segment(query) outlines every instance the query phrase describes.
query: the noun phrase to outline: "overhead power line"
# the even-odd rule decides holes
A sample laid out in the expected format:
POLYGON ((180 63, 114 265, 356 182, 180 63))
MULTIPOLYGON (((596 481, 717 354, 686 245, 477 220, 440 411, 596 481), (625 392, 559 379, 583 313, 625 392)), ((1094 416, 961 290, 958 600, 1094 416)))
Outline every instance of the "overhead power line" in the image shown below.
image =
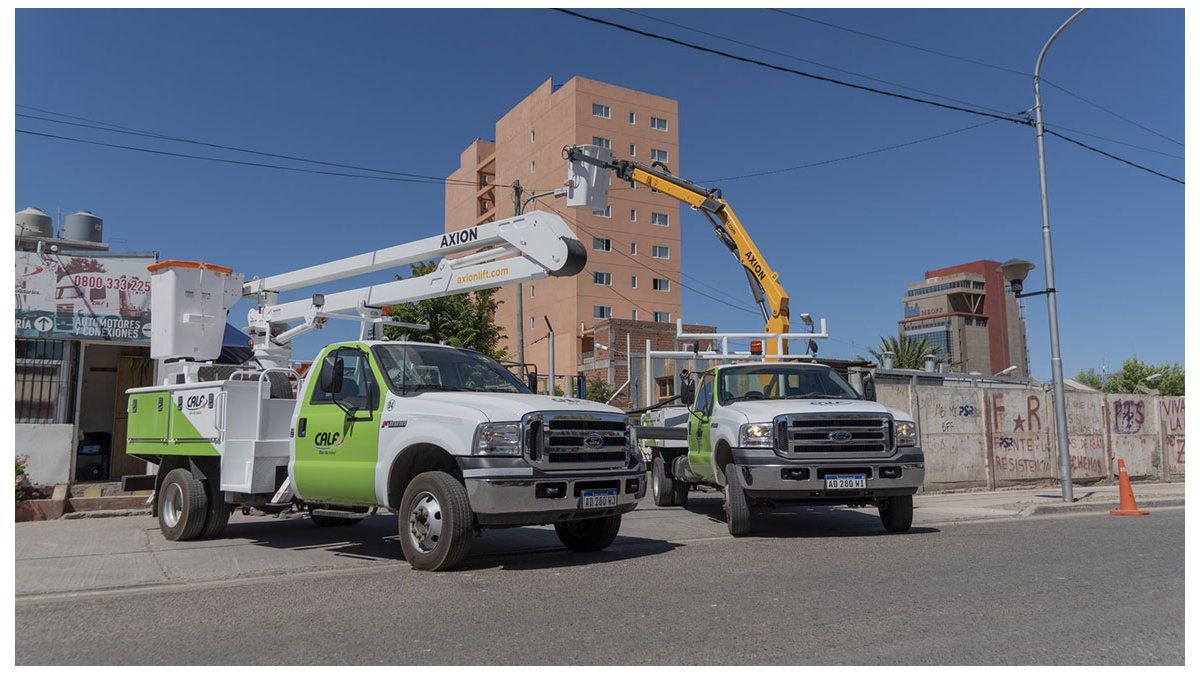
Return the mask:
MULTIPOLYGON (((911 96, 823 76, 735 54, 635 28, 618 23, 581 14, 570 10, 557 8, 556 11, 590 22, 673 44, 697 51, 708 53, 733 60, 832 84, 909 101, 997 120, 1002 120, 1025 126, 1032 126, 1033 122, 1027 118, 1017 118, 911 96)), ((1095 152, 1101 155, 1147 172, 1183 184, 1182 180, 1164 174, 1127 159, 1091 146, 1056 132, 1053 135, 1095 152)))
POLYGON ((949 104, 829 77, 767 62, 651 32, 607 20, 589 16, 567 9, 555 8, 556 11, 590 22, 673 44, 690 49, 814 80, 871 93, 950 110, 1026 125, 1030 124, 1028 120, 1016 118, 958 105, 949 104))
POLYGON ((381 175, 359 174, 312 169, 205 156, 117 144, 22 129, 16 129, 16 133, 85 144, 157 155, 269 169, 312 174, 396 182, 430 184, 436 184, 436 181, 381 175))
MULTIPOLYGON (((476 182, 443 178, 429 175, 319 160, 292 155, 277 153, 165 134, 73 115, 47 109, 18 104, 19 108, 29 109, 67 119, 54 119, 25 113, 16 113, 17 117, 32 119, 58 124, 170 141, 236 152, 324 166, 376 173, 404 178, 414 179, 406 182, 424 182, 440 184, 467 185, 477 186, 476 182), (66 121, 70 119, 81 121, 77 122, 66 121)), ((496 187, 512 187, 498 185, 496 187)))
MULTIPOLYGON (((795 12, 781 9, 770 10, 797 19, 876 40, 930 54, 1029 78, 1034 77, 1031 73, 913 44, 802 15, 795 12)), ((1184 147, 1183 142, 1166 135, 1084 97, 1042 76, 1042 82, 1069 95, 1114 117, 1170 142, 1184 147)))
POLYGON ((622 9, 623 12, 692 32, 753 49, 849 75, 942 99, 947 100, 981 109, 1004 114, 1004 111, 977 103, 909 86, 896 82, 875 77, 791 54, 704 30, 688 26, 672 21, 629 9, 622 9))

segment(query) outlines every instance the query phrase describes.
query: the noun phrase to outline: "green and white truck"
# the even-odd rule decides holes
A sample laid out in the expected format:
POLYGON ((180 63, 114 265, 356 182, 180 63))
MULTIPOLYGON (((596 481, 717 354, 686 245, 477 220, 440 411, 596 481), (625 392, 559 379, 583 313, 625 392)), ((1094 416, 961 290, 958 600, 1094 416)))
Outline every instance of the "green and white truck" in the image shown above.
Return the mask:
POLYGON ((557 215, 534 213, 246 283, 229 268, 170 260, 152 267, 152 305, 157 320, 152 326, 152 355, 159 360, 159 385, 129 390, 128 452, 157 465, 153 506, 165 538, 178 541, 222 533, 234 507, 271 512, 303 508, 317 526, 350 525, 383 508, 397 514, 400 543, 407 561, 416 569, 445 570, 463 561, 475 534, 486 528, 552 524, 562 544, 578 552, 605 549, 617 535, 622 518, 645 493, 645 466, 633 447, 626 415, 616 408, 583 400, 539 395, 504 366, 475 351, 427 343, 370 339, 379 325, 398 324, 384 313, 387 305, 548 276, 576 274, 584 265, 585 249, 557 215), (426 259, 445 256, 433 274, 290 302, 279 302, 280 292, 426 259), (362 338, 324 346, 303 378, 287 367, 291 339, 336 317, 359 321, 362 338), (214 365, 227 312, 239 296, 258 301, 248 314, 256 362, 236 369, 214 365))

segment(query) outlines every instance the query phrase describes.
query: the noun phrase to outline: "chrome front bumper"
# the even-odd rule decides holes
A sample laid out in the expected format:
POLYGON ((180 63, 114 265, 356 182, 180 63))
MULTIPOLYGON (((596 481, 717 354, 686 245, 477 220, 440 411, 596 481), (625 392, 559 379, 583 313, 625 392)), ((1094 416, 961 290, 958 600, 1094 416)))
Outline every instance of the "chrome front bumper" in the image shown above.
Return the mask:
POLYGON ((734 449, 734 461, 742 473, 742 482, 749 496, 766 499, 805 501, 828 501, 864 499, 913 494, 922 486, 925 472, 923 453, 917 448, 902 448, 890 458, 866 460, 816 460, 800 461, 783 459, 770 450, 734 449), (868 474, 866 490, 825 490, 825 473, 857 473, 865 468, 868 474), (897 471, 900 476, 888 477, 881 475, 897 471))
POLYGON ((486 526, 512 526, 546 524, 621 514, 634 510, 645 493, 647 485, 645 467, 641 465, 626 469, 603 471, 540 471, 526 465, 515 465, 507 467, 494 466, 463 469, 464 479, 471 508, 479 524, 486 526), (617 504, 612 507, 583 509, 580 492, 592 489, 617 489, 617 504))

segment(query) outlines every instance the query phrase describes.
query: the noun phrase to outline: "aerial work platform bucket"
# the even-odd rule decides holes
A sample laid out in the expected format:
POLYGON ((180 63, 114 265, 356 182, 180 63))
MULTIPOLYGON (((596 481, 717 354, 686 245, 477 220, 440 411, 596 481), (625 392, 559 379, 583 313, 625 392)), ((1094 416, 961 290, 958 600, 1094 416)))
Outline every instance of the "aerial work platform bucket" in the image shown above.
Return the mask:
POLYGON ((151 357, 155 359, 186 359, 196 361, 215 360, 220 354, 227 312, 241 295, 242 277, 229 268, 202 262, 167 260, 147 267, 151 274, 151 357))

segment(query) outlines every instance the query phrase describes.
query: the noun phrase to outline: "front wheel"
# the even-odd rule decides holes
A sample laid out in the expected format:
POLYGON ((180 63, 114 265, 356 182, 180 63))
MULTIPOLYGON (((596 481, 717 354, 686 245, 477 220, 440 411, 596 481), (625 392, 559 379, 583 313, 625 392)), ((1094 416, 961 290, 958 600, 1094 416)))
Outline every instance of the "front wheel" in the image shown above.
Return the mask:
POLYGON ((595 552, 607 548, 615 539, 620 528, 621 520, 621 514, 612 516, 554 524, 555 531, 561 542, 568 548, 577 552, 595 552))
POLYGON ((881 520, 887 532, 898 533, 908 532, 911 527, 913 518, 913 496, 903 496, 891 497, 880 500, 878 507, 881 520))
POLYGON ((735 464, 731 463, 725 467, 726 482, 725 491, 725 507, 728 530, 733 537, 743 536, 752 530, 752 515, 749 502, 742 484, 741 472, 735 464))
POLYGON ((398 513, 400 542, 406 559, 415 570, 437 571, 452 568, 461 562, 468 552, 472 542, 473 518, 465 486, 447 473, 435 471, 418 474, 405 490, 398 513))

